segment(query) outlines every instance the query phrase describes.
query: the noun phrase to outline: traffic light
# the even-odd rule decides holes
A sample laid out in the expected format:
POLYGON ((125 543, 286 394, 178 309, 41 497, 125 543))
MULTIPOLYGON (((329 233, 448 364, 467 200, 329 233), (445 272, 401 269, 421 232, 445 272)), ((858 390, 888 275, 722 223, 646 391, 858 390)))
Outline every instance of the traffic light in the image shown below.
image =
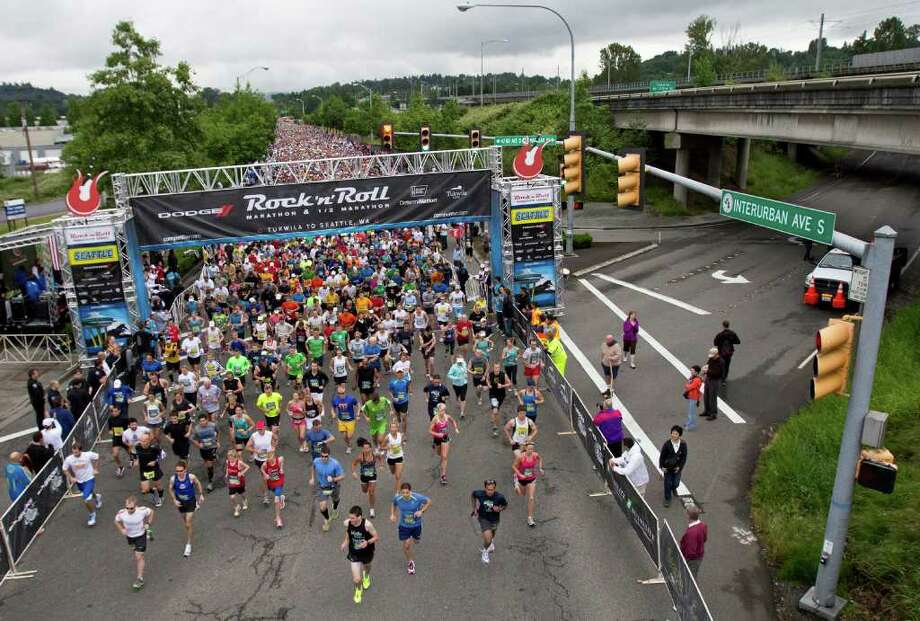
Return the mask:
POLYGON ((581 193, 583 191, 584 165, 584 142, 582 134, 575 132, 569 132, 568 137, 563 141, 564 153, 562 176, 564 180, 564 192, 568 195, 581 193))
POLYGON ((480 129, 476 128, 469 129, 469 142, 470 148, 479 148, 481 144, 481 134, 480 129))
POLYGON ((381 123, 379 132, 383 149, 386 151, 392 151, 394 146, 393 141, 393 125, 390 123, 381 123))
POLYGON ((816 333, 816 346, 817 354, 813 360, 813 375, 810 388, 810 395, 813 400, 818 399, 833 393, 841 394, 845 392, 847 381, 849 364, 854 337, 854 325, 847 321, 836 319, 829 319, 829 325, 816 333))
POLYGON ((421 151, 427 151, 430 149, 431 135, 430 127, 426 125, 422 125, 420 129, 420 143, 421 151))
POLYGON ((644 177, 645 155, 644 149, 626 149, 622 158, 618 160, 618 184, 617 205, 621 208, 642 208, 644 203, 644 177))

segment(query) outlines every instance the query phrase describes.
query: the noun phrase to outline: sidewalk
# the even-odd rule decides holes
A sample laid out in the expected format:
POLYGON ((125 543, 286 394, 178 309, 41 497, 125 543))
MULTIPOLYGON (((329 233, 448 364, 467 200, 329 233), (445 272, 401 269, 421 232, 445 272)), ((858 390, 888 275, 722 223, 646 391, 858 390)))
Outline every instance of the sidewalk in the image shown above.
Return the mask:
POLYGON ((683 217, 673 217, 661 216, 651 212, 619 208, 610 203, 587 202, 583 210, 575 210, 575 231, 638 229, 672 229, 719 225, 731 222, 731 220, 716 213, 708 213, 699 215, 683 217))
POLYGON ((0 435, 13 432, 19 431, 34 424, 34 413, 27 396, 26 387, 28 370, 33 367, 39 370, 39 380, 46 390, 52 380, 64 381, 65 376, 69 374, 70 365, 65 363, 49 364, 16 363, 0 365, 0 401, 4 406, 0 411, 0 435))

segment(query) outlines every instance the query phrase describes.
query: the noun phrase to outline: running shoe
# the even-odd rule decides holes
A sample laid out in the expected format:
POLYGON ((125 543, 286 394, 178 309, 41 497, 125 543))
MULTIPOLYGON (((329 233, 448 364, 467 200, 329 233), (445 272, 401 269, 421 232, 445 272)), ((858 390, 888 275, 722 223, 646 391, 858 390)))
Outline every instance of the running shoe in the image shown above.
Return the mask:
POLYGON ((371 585, 371 581, 370 574, 366 572, 363 572, 363 578, 362 585, 364 589, 368 589, 371 585))
POLYGON ((242 507, 243 512, 244 511, 248 510, 248 500, 244 499, 242 507))
POLYGON ((346 446, 346 454, 350 454, 352 453, 352 449, 349 445, 347 448, 346 446))
POLYGON ((120 479, 121 477, 122 479, 125 473, 125 467, 123 466, 116 469, 116 477, 120 479))
POLYGON ((94 512, 90 514, 87 522, 87 526, 92 527, 96 524, 96 516, 95 512, 94 512))
POLYGON ((495 551, 495 547, 494 542, 495 541, 491 542, 487 550, 490 554, 491 553, 495 551))
POLYGON ((493 426, 492 431, 492 436, 494 437, 498 437, 499 433, 498 430, 498 428, 493 426))
POLYGON ((375 512, 374 508, 371 508, 369 511, 369 517, 371 518, 375 518, 375 512))
POLYGON ((161 507, 163 503, 162 496, 157 495, 155 502, 155 507, 161 507))
POLYGON ((214 487, 212 482, 209 481, 206 487, 207 491, 209 492, 213 491, 214 487))
POLYGON ((483 564, 489 564, 490 562, 489 552, 487 549, 483 549, 482 551, 481 549, 481 559, 483 564))
POLYGON ((238 518, 240 515, 240 508, 238 504, 234 509, 234 513, 233 514, 235 518, 238 518))
POLYGON ((102 507, 102 494, 100 493, 96 493, 95 496, 95 505, 98 510, 102 507))
POLYGON ((184 550, 183 556, 187 558, 191 556, 192 548, 191 544, 186 544, 184 550))
POLYGON ((280 508, 283 509, 285 508, 285 495, 283 494, 281 495, 280 496, 280 508))
POLYGON ((142 577, 138 577, 134 583, 132 584, 132 588, 136 591, 138 591, 142 589, 144 585, 144 581, 142 577))
POLYGON ((363 596, 363 589, 359 587, 356 587, 355 590, 353 599, 356 604, 360 604, 362 600, 363 596))
POLYGON ((407 564, 407 572, 409 575, 413 575, 416 573, 415 562, 410 560, 407 564))
POLYGON ((330 529, 330 520, 327 519, 323 521, 322 530, 327 533, 330 529))
POLYGON ((270 503, 270 499, 266 496, 265 497, 264 495, 262 504, 264 505, 268 505, 270 503))
POLYGON ((440 483, 443 485, 447 485, 447 479, 446 475, 442 475, 440 478, 440 483))
POLYGON ((529 527, 533 528, 536 525, 534 520, 532 517, 528 517, 527 519, 527 523, 529 527))

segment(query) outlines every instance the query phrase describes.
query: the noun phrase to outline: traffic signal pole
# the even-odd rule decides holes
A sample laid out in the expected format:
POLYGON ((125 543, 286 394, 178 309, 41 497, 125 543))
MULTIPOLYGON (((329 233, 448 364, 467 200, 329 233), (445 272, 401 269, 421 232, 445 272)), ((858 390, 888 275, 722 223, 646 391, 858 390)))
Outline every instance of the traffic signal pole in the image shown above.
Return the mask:
POLYGON ((844 552, 851 508, 864 419, 869 409, 886 303, 891 264, 897 234, 891 227, 885 226, 875 231, 873 241, 864 257, 863 264, 870 272, 867 297, 864 306, 845 424, 841 441, 835 479, 815 585, 800 600, 799 607, 826 619, 837 619, 846 601, 836 595, 836 591, 844 552))

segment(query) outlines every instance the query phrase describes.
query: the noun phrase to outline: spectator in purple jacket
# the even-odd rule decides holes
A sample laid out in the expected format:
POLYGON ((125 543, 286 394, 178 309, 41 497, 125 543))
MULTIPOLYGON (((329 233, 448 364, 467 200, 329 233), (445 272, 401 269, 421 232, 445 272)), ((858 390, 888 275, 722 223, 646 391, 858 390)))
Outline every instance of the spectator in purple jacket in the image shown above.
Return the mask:
POLYGON ((629 362, 631 368, 635 369, 636 351, 639 329, 639 323, 635 311, 629 311, 626 319, 623 325, 623 342, 622 346, 624 354, 624 362, 629 362))
POLYGON ((602 409, 594 416, 593 421, 595 425, 601 433, 614 457, 620 457, 622 453, 623 430, 622 425, 622 417, 621 412, 613 407, 612 401, 609 397, 604 400, 602 409))

